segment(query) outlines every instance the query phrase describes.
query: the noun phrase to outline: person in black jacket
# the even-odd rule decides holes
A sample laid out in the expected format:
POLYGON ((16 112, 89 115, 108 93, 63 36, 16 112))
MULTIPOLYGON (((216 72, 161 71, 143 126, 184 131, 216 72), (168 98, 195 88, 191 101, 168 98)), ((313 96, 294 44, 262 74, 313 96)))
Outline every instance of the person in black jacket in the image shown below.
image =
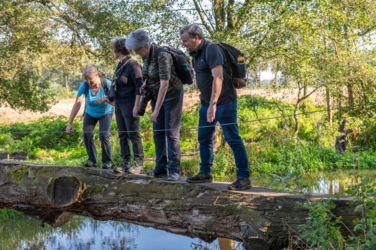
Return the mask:
POLYGON ((143 167, 143 159, 144 157, 142 141, 139 131, 140 119, 137 114, 137 109, 139 105, 141 97, 140 91, 143 81, 141 69, 141 65, 136 61, 131 58, 129 50, 125 46, 126 39, 118 39, 112 43, 113 56, 120 61, 116 68, 114 77, 118 77, 117 91, 117 95, 114 100, 115 104, 115 111, 116 119, 120 141, 121 153, 121 162, 119 166, 113 170, 117 173, 128 173, 137 174, 142 173, 143 167), (132 143, 134 155, 134 165, 130 168, 131 153, 130 150, 130 141, 132 143))

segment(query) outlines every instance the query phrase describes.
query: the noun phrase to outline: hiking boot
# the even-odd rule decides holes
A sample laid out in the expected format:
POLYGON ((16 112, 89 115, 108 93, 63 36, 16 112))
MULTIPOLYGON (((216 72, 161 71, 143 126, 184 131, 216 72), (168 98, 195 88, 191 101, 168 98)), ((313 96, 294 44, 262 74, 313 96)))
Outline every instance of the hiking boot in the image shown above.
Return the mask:
POLYGON ((98 167, 97 163, 94 163, 90 161, 87 162, 83 165, 86 167, 96 167, 94 168, 98 167))
POLYGON ((154 170, 146 173, 145 174, 148 179, 149 178, 162 178, 167 177, 167 173, 163 173, 158 171, 158 172, 154 170))
POLYGON ((102 168, 103 169, 110 169, 112 165, 111 162, 105 162, 107 163, 103 163, 102 168))
POLYGON ((228 190, 240 190, 251 189, 252 187, 251 181, 250 178, 238 178, 236 181, 228 186, 228 190))
POLYGON ((187 179, 186 181, 189 183, 212 183, 213 181, 213 177, 211 173, 207 173, 199 172, 196 176, 188 178, 187 179))
POLYGON ((121 162, 119 166, 116 168, 114 168, 114 172, 117 173, 128 173, 130 166, 130 165, 129 161, 123 158, 121 158, 121 162))
POLYGON ((130 170, 129 168, 129 172, 133 174, 139 174, 143 173, 143 167, 144 169, 143 163, 143 159, 135 159, 134 162, 134 164, 130 170))
POLYGON ((171 175, 170 173, 167 179, 169 181, 178 181, 179 179, 179 174, 177 173, 172 173, 171 175))

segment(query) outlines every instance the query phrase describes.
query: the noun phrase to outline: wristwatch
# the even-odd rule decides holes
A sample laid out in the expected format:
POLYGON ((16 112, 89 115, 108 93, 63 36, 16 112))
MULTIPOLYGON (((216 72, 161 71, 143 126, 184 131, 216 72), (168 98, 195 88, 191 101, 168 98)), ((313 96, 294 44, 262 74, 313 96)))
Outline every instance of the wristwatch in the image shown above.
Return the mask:
POLYGON ((211 99, 209 103, 212 107, 212 105, 216 105, 218 103, 212 100, 211 99))

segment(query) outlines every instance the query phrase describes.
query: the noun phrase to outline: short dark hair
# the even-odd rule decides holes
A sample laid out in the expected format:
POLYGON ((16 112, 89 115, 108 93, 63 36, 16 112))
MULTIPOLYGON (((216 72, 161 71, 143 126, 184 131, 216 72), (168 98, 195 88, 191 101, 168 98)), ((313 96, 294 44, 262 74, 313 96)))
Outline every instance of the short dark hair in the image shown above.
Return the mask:
POLYGON ((187 25, 180 30, 180 35, 182 35, 185 31, 186 33, 187 31, 191 38, 195 38, 197 35, 199 39, 203 39, 204 38, 202 29, 201 28, 201 27, 195 24, 190 24, 188 25, 187 25))
POLYGON ((123 55, 129 55, 130 53, 130 52, 126 47, 125 45, 126 39, 118 39, 113 42, 112 43, 112 48, 113 52, 119 52, 123 55))

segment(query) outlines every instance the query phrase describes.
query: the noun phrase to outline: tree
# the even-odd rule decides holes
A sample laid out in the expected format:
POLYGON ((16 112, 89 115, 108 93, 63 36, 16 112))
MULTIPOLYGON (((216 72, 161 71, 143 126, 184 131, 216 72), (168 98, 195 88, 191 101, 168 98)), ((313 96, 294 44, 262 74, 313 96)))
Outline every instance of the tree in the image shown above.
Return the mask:
POLYGON ((177 1, 153 0, 101 0, 97 1, 81 0, 14 1, 5 0, 0 3, 0 31, 3 35, 0 39, 1 46, 5 49, 0 52, 1 59, 0 78, 0 101, 7 101, 12 107, 44 110, 49 99, 42 94, 31 96, 27 91, 35 92, 49 87, 43 76, 43 67, 55 67, 52 63, 46 66, 34 65, 41 54, 52 54, 58 44, 62 62, 75 67, 75 58, 84 56, 101 60, 104 68, 113 68, 115 64, 108 44, 113 38, 125 35, 137 28, 146 28, 154 41, 176 47, 181 45, 178 30, 188 23, 197 23, 203 25, 205 36, 213 41, 223 41, 235 46, 245 53, 247 65, 251 73, 272 65, 277 65, 275 75, 280 72, 284 78, 297 83, 303 88, 299 98, 310 95, 310 89, 316 89, 320 86, 327 88, 328 108, 332 105, 328 102, 334 98, 343 105, 352 105, 372 99, 375 95, 373 89, 376 70, 374 66, 374 40, 376 28, 376 2, 367 0, 328 0, 308 1, 286 0, 263 1, 249 0, 214 0, 209 2, 200 0, 177 1), (12 99, 6 91, 18 94, 22 100, 12 99), (25 89, 20 88, 20 81, 31 81, 25 89), (335 91, 339 89, 346 89, 342 96, 335 91))
POLYGON ((86 0, 61 1, 57 0, 37 1, 18 0, 18 1, 5 0, 0 2, 0 46, 3 48, 0 53, 0 102, 9 104, 12 108, 36 110, 48 110, 48 105, 54 100, 43 91, 49 88, 49 80, 43 75, 44 69, 57 69, 67 65, 76 66, 75 62, 85 54, 104 61, 108 65, 114 64, 109 44, 111 39, 129 33, 133 28, 127 16, 127 2, 103 0, 94 2, 86 0), (53 55, 57 50, 60 54, 60 62, 56 61, 42 65, 38 62, 43 61, 42 55, 53 55))

